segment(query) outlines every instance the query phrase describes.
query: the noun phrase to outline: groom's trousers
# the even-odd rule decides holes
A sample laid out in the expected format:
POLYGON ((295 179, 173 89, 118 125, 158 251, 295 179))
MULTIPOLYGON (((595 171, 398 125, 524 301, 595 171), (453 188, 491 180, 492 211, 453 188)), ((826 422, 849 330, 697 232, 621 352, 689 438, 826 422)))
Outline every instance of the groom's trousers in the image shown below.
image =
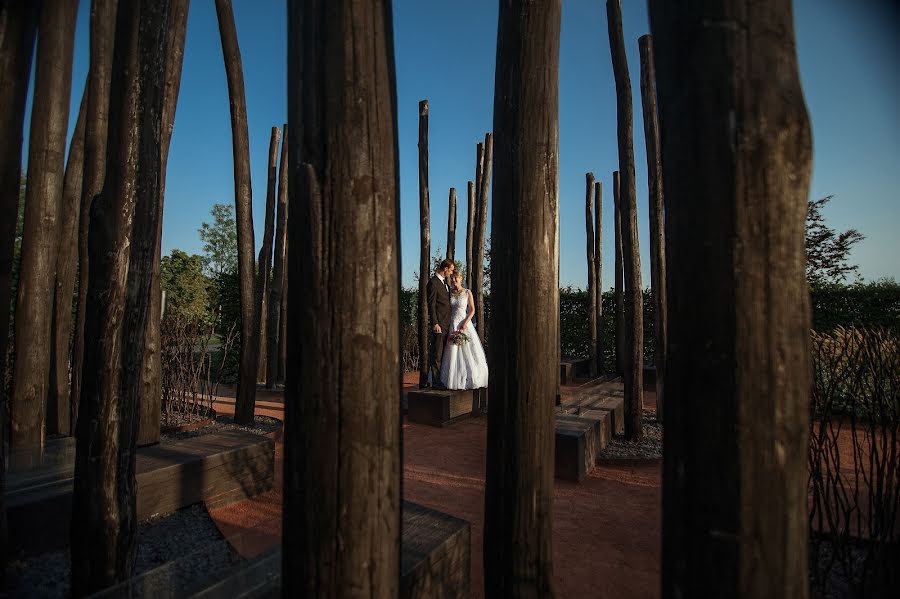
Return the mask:
POLYGON ((440 333, 431 332, 431 341, 429 349, 431 369, 431 384, 435 386, 441 384, 440 377, 442 360, 443 354, 447 340, 447 331, 440 333))

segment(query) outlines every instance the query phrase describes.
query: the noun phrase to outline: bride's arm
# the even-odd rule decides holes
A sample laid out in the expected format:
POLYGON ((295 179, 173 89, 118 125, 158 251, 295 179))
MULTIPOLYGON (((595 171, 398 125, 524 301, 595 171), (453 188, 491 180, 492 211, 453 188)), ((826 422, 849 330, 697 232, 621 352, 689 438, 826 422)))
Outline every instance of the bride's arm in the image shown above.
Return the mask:
POLYGON ((467 289, 468 306, 467 315, 460 328, 461 331, 465 331, 475 313, 473 297, 471 291, 467 289))

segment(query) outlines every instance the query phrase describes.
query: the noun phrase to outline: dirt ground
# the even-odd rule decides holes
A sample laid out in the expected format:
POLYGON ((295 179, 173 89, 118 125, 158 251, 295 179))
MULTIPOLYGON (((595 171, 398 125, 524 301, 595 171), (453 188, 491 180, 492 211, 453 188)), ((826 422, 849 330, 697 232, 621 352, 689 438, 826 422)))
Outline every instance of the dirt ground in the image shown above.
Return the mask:
MULTIPOLYGON (((659 596, 661 513, 661 461, 616 466, 605 465, 595 468, 581 484, 556 480, 554 520, 554 573, 557 597, 590 597, 643 598, 659 596)), ((483 597, 482 542, 487 418, 479 417, 460 421, 446 428, 436 428, 404 422, 404 498, 464 519, 472 524, 471 568, 473 597, 483 597)), ((278 545, 281 534, 281 438, 276 440, 276 482, 272 490, 260 496, 210 511, 221 532, 243 556, 252 557, 278 545)), ((259 392, 256 413, 283 419, 283 402, 281 392, 259 392)), ((220 413, 233 412, 233 399, 223 398, 215 406, 220 413)), ((654 393, 647 392, 644 399, 645 407, 655 408, 654 393)), ((415 375, 407 377, 406 385, 412 387, 416 380, 415 375)), ((574 388, 563 387, 563 399, 574 388)))

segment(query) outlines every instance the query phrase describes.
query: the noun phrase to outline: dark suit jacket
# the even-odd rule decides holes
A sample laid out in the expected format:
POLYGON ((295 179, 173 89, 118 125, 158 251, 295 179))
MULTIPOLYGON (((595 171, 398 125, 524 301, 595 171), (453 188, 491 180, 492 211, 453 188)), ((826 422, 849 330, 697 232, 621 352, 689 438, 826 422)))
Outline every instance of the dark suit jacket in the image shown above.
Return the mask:
POLYGON ((443 334, 449 333, 451 312, 450 305, 450 295, 447 288, 437 275, 433 275, 428 282, 426 287, 429 321, 429 328, 433 328, 434 324, 440 324, 443 334))

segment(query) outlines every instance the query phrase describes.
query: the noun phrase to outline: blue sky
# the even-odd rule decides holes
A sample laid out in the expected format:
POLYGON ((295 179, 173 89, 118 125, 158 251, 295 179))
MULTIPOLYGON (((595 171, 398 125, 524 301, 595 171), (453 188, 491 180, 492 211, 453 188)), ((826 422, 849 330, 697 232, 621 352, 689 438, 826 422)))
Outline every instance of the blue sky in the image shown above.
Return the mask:
MULTIPOLYGON (((797 0, 794 7, 802 84, 812 121, 814 141, 813 197, 836 195, 825 213, 830 226, 859 229, 866 237, 852 255, 865 279, 900 278, 900 191, 900 11, 887 1, 797 0)), ((486 0, 429 1, 397 0, 394 4, 400 147, 402 272, 404 285, 411 285, 418 260, 417 102, 427 97, 430 104, 430 178, 433 251, 446 246, 447 200, 449 187, 456 187, 460 197, 457 248, 464 248, 465 198, 466 181, 474 177, 475 145, 492 126, 497 4, 486 0)), ((612 272, 612 172, 617 169, 615 92, 608 45, 605 5, 601 0, 566 0, 563 5, 560 57, 560 153, 561 285, 586 286, 584 247, 584 173, 591 170, 604 184, 604 274, 612 272)), ((199 253, 202 247, 196 232, 214 203, 233 203, 232 152, 227 90, 213 1, 193 0, 189 15, 183 77, 168 165, 162 252, 176 248, 199 253)), ((257 247, 261 243, 269 133, 286 120, 286 34, 284 2, 269 0, 233 0, 243 61, 250 131, 254 213, 257 247)), ((640 103, 637 37, 649 31, 645 1, 623 0, 624 26, 633 91, 638 208, 644 285, 649 285, 646 164, 640 103)), ((70 132, 74 124, 88 66, 89 0, 82 0, 77 23, 70 132)))

